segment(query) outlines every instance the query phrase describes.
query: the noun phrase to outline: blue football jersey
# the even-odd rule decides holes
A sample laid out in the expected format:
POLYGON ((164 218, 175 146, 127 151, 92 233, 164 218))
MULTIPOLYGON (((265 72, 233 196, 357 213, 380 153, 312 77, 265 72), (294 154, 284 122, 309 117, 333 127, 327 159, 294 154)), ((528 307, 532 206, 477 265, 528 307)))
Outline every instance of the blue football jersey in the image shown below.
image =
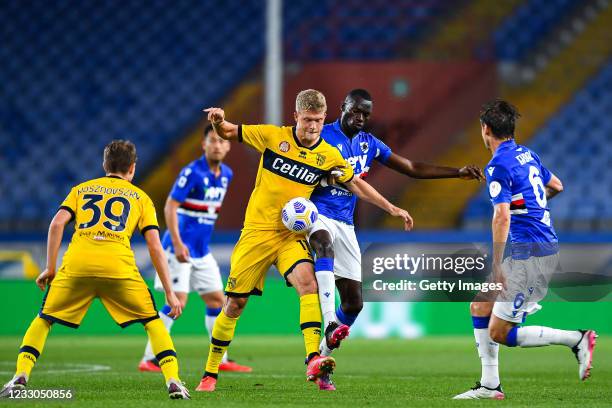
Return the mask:
MULTIPOLYGON (((347 137, 342 131, 339 120, 333 123, 324 126, 321 135, 325 141, 338 149, 343 157, 352 165, 355 174, 363 178, 367 177, 371 164, 375 159, 384 164, 391 154, 391 149, 380 140, 368 132, 361 131, 352 138, 347 137)), ((332 219, 352 225, 354 221, 354 212, 357 198, 345 187, 337 185, 323 187, 319 184, 313 192, 310 199, 315 203, 320 214, 332 219)))
POLYGON ((541 162, 537 154, 526 147, 516 144, 514 140, 509 140, 501 144, 486 167, 485 174, 487 181, 489 194, 492 204, 509 203, 511 216, 510 236, 513 258, 523 259, 532 256, 542 256, 556 253, 558 239, 554 229, 548 206, 545 187, 552 177, 550 172, 541 162))
MULTIPOLYGON (((227 165, 221 164, 219 177, 215 175, 209 168, 206 158, 203 157, 192 162, 183 168, 170 193, 171 198, 181 203, 177 211, 179 232, 182 240, 189 249, 191 258, 201 258, 209 253, 209 245, 215 222, 217 218, 229 184, 233 176, 233 172, 227 165)), ((162 245, 173 252, 173 247, 170 234, 167 230, 162 239, 162 245)))

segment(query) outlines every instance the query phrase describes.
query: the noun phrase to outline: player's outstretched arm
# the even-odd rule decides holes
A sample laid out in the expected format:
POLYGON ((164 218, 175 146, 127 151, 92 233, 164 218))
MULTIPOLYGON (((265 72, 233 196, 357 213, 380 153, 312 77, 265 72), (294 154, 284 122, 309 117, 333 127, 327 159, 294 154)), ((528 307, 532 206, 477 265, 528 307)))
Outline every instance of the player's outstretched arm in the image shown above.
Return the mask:
POLYGON ((414 178, 423 179, 458 178, 469 180, 475 179, 479 181, 484 180, 484 176, 480 168, 474 165, 467 165, 461 168, 448 167, 419 162, 415 162, 391 152, 391 154, 384 165, 398 172, 414 178))
POLYGON ((170 197, 168 197, 164 207, 164 214, 167 227, 170 234, 175 254, 179 262, 184 263, 189 262, 190 253, 188 247, 184 245, 179 232, 177 210, 181 203, 170 197))
POLYGON ((36 278, 36 283, 39 288, 44 291, 47 285, 54 279, 56 272, 57 259, 65 226, 72 220, 72 214, 68 211, 62 208, 56 214, 50 224, 48 232, 46 265, 45 270, 36 278))
POLYGON ((407 211, 393 205, 368 183, 359 177, 353 177, 346 185, 348 189, 360 198, 382 209, 391 215, 402 218, 404 222, 404 226, 407 231, 411 230, 413 226, 413 220, 407 211))
POLYGON ((211 123, 216 133, 222 138, 226 140, 238 140, 238 125, 229 122, 225 120, 225 114, 223 109, 214 107, 213 107, 202 110, 208 114, 208 119, 211 123))
POLYGON ((172 308, 168 315, 176 319, 181 315, 182 311, 181 303, 173 292, 169 276, 168 265, 167 261, 159 236, 159 231, 156 229, 149 229, 145 231, 144 235, 152 262, 164 289, 166 298, 166 304, 172 308))
POLYGON ((551 199, 552 198, 563 191, 563 185, 560 179, 553 174, 551 174, 551 178, 547 185, 545 186, 546 190, 546 195, 547 199, 551 199))

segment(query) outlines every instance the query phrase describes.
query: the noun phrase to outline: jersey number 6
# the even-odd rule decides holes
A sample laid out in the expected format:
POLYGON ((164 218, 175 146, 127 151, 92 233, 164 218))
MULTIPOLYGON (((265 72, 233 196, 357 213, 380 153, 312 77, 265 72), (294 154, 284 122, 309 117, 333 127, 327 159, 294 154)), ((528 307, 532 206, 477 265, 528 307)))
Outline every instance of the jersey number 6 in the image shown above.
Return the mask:
MULTIPOLYGON (((130 210, 130 203, 126 198, 116 196, 109 199, 104 206, 104 214, 107 220, 102 223, 104 227, 112 231, 119 232, 125 229, 130 210), (122 204, 122 211, 120 215, 115 215, 112 211, 112 205, 117 202, 122 204), (115 222, 116 224, 112 223, 111 221, 115 222)), ((79 224, 77 228, 83 229, 95 226, 100 220, 102 212, 97 203, 103 199, 103 195, 93 194, 87 194, 83 196, 86 201, 82 208, 84 210, 93 210, 93 217, 87 222, 79 224)))

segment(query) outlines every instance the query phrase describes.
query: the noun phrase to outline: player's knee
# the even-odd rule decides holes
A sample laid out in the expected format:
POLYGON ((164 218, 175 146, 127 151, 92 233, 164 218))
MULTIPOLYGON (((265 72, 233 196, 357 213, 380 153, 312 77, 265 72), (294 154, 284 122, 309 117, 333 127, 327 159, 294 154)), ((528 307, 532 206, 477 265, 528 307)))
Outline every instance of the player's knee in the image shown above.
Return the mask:
POLYGON ((333 258, 334 256, 333 246, 330 235, 325 231, 321 230, 314 233, 311 237, 309 242, 317 257, 318 258, 333 258))
POLYGON ((247 302, 247 298, 228 297, 225 303, 224 308, 224 312, 227 316, 232 318, 236 318, 240 316, 245 307, 247 302))
POLYGON ((214 309, 222 307, 223 303, 223 296, 222 292, 215 292, 217 293, 209 294, 205 300, 206 305, 208 308, 212 308, 214 309))
POLYGON ((505 327, 495 326, 490 326, 489 329, 489 335, 494 342, 501 344, 506 344, 506 340, 508 332, 508 331, 505 327))
POLYGON ((297 289, 301 297, 302 296, 310 294, 317 294, 318 292, 318 288, 317 283, 315 279, 314 279, 309 280, 304 282, 301 282, 300 286, 301 287, 297 289))
POLYGON ((488 302, 471 302, 470 307, 470 311, 472 316, 490 316, 492 311, 492 304, 488 302))

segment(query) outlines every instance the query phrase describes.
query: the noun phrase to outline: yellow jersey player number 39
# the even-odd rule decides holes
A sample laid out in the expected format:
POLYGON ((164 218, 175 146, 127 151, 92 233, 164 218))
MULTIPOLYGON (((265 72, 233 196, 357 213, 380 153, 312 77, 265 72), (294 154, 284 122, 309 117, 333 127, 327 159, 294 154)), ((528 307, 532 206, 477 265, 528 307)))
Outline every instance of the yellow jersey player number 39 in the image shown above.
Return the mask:
POLYGON ((144 325, 165 378, 170 399, 187 399, 190 395, 179 379, 177 357, 170 335, 159 318, 152 295, 138 270, 130 244, 130 238, 137 227, 145 237, 152 261, 165 290, 168 305, 172 308, 171 315, 177 318, 181 313, 180 303, 171 289, 166 258, 159 237, 159 230, 154 206, 148 195, 131 183, 135 173, 137 151, 130 141, 115 140, 104 148, 103 166, 107 176, 87 181, 72 188, 51 223, 48 235, 46 268, 35 283, 43 290, 48 287, 39 313, 28 328, 19 351, 15 376, 0 392, 0 397, 25 388, 34 365, 41 353, 52 324, 56 323, 77 329, 93 300, 98 297, 116 323, 123 327, 137 322, 144 325), (75 224, 75 231, 57 274, 56 264, 64 228, 72 220, 75 224))
POLYGON ((233 337, 237 321, 245 306, 250 295, 263 295, 265 273, 274 264, 290 286, 294 286, 300 299, 300 327, 304 337, 307 367, 306 374, 308 380, 316 381, 332 372, 335 366, 334 358, 318 355, 321 331, 321 314, 312 257, 304 237, 287 230, 282 224, 280 212, 285 203, 295 197, 309 198, 315 186, 333 172, 342 174, 335 178, 359 197, 402 219, 407 229, 412 228, 412 219, 407 212, 391 204, 366 182, 354 176, 352 166, 345 161, 337 149, 324 141, 320 136, 326 115, 327 108, 324 94, 310 88, 297 94, 295 114, 296 126, 250 125, 237 125, 226 121, 224 111, 219 108, 204 109, 217 134, 227 140, 236 140, 257 150, 261 155, 255 186, 248 203, 243 230, 232 254, 230 272, 225 291, 227 297, 222 311, 216 321, 212 332, 210 349, 204 375, 196 391, 215 391, 219 364, 233 337))

